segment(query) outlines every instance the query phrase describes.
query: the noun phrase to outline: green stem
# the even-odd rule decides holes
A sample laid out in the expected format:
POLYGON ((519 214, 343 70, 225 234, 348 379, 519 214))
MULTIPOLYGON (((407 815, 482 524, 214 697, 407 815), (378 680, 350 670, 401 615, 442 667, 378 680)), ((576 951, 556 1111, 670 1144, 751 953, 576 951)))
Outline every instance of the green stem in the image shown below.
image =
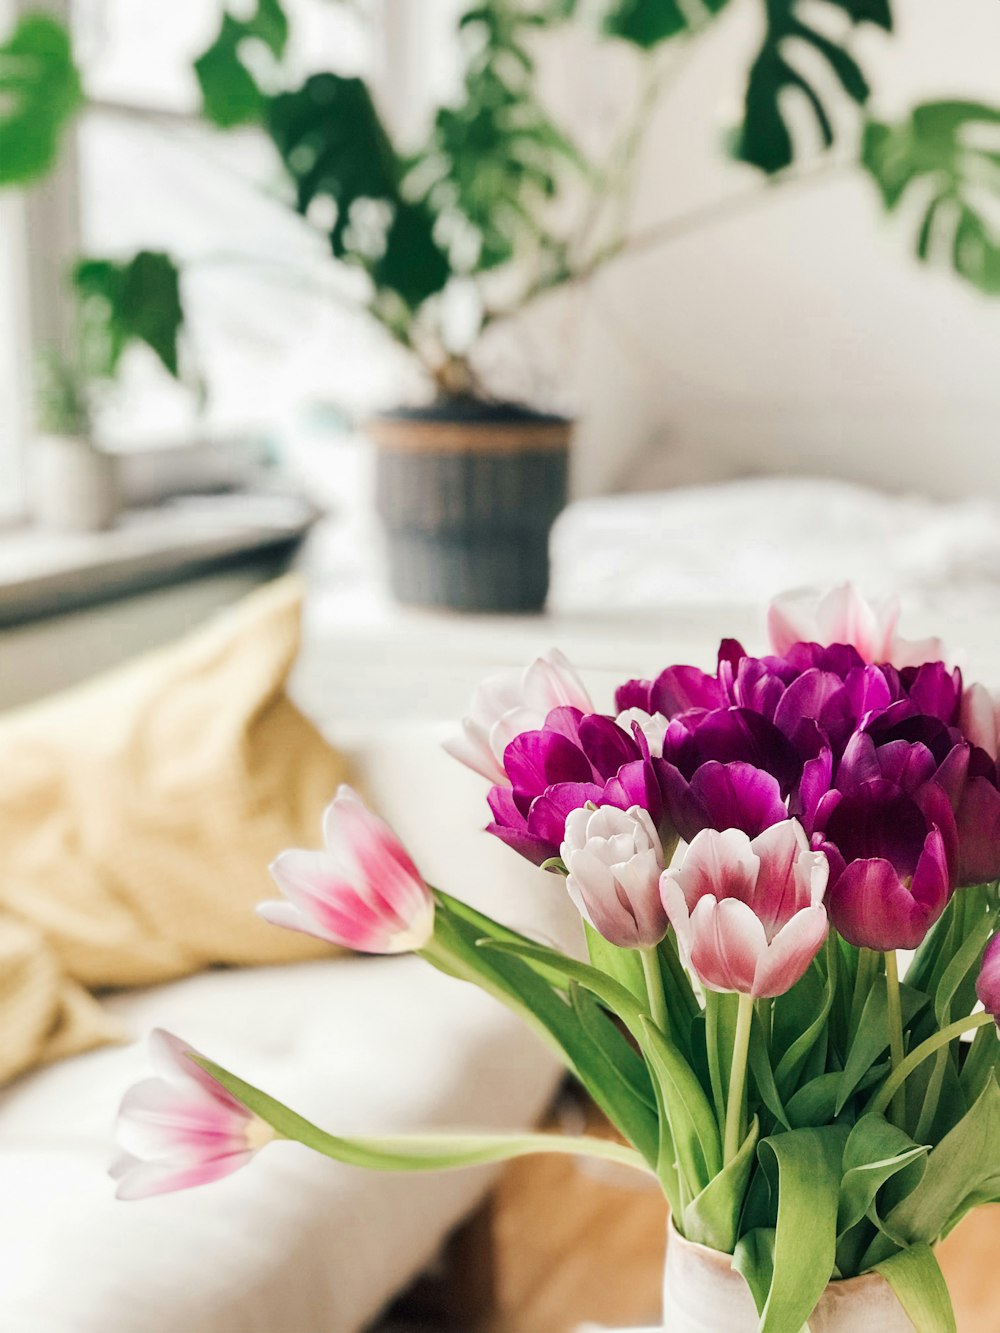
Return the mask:
MULTIPOLYGON (((897 956, 891 949, 884 954, 886 972, 888 1021, 891 1067, 893 1074, 902 1066, 905 1057, 903 1026, 897 956)), ((905 1112, 905 1098, 901 1083, 892 1099, 890 1119, 900 1128, 904 1128, 905 1112)))
POLYGON ((862 947, 858 952, 857 968, 850 1013, 849 1026, 849 1037, 852 1042, 859 1027, 865 1004, 870 993, 878 972, 879 956, 877 952, 862 947))
POLYGON ((661 1032, 667 1033, 669 1025, 668 1013, 658 950, 655 946, 654 948, 640 950, 645 978, 651 1018, 661 1032))
POLYGON ((188 1057, 206 1071, 248 1110, 272 1128, 279 1137, 300 1143, 319 1153, 346 1164, 374 1170, 401 1172, 448 1170, 495 1163, 535 1154, 586 1156, 654 1174, 637 1151, 613 1140, 587 1136, 564 1136, 556 1134, 475 1134, 461 1133, 349 1138, 331 1135, 259 1089, 202 1056, 192 1054, 188 1057))
POLYGON ((726 1116, 724 1144, 724 1165, 728 1165, 737 1155, 744 1136, 743 1123, 743 1107, 753 1007, 752 996, 740 994, 726 1116))
POLYGON ((946 1045, 966 1032, 983 1027, 995 1021, 992 1015, 987 1013, 978 1013, 959 1019, 930 1037, 910 1052, 892 1072, 870 1105, 870 1111, 883 1114, 906 1080, 922 1062, 946 1045))

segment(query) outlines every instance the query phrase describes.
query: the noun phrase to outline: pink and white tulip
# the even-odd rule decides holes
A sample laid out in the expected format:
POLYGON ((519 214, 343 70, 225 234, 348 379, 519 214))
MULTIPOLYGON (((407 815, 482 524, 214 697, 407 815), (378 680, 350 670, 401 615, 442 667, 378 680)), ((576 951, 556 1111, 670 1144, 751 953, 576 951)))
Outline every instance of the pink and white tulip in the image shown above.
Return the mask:
POLYGON ((434 902, 430 892, 405 849, 387 825, 370 811, 349 786, 342 786, 323 816, 324 851, 290 850, 281 854, 270 868, 285 900, 259 904, 257 913, 272 924, 306 933, 355 951, 377 954, 396 954, 420 950, 431 940, 434 928, 434 902))
POLYGON ((613 806, 576 808, 567 817, 561 855, 568 872, 567 887, 571 897, 583 917, 610 942, 622 948, 652 948, 665 936, 668 924, 659 893, 659 881, 665 862, 659 834, 648 812, 637 805, 625 811, 613 806))
POLYGON ((446 742, 444 748, 449 754, 493 783, 505 786, 511 785, 503 766, 504 751, 514 738, 524 732, 540 729, 553 709, 569 705, 589 714, 595 710, 590 697, 576 670, 559 650, 553 648, 548 655, 537 659, 523 671, 507 671, 490 676, 475 690, 469 714, 462 720, 462 734, 446 742))
POLYGON ((189 1057, 196 1053, 179 1038, 158 1029, 149 1036, 149 1052, 158 1076, 141 1082, 124 1094, 116 1126, 116 1136, 121 1152, 109 1171, 117 1183, 116 1197, 123 1200, 134 1200, 209 1183, 238 1170, 275 1136, 275 1131, 243 1106, 213 1078, 189 1057))
POLYGON ((974 683, 967 688, 962 699, 960 726, 962 733, 971 743, 980 747, 994 760, 1000 758, 1000 701, 982 684, 974 683))
POLYGON ((704 830, 693 839, 680 866, 666 871, 659 882, 665 911, 676 931, 683 958, 704 986, 715 991, 736 992, 758 998, 784 994, 801 978, 823 944, 829 928, 823 900, 829 867, 824 853, 810 852, 803 828, 794 820, 773 825, 751 841, 741 830, 704 830))
POLYGON ((852 645, 867 664, 892 664, 896 669, 944 660, 944 648, 940 639, 932 638, 920 641, 907 641, 896 633, 900 610, 898 599, 893 599, 877 607, 862 596, 853 584, 847 583, 821 595, 808 590, 786 593, 773 601, 768 612, 768 631, 772 649, 776 655, 785 655, 795 643, 810 642, 822 645, 843 644, 852 645))

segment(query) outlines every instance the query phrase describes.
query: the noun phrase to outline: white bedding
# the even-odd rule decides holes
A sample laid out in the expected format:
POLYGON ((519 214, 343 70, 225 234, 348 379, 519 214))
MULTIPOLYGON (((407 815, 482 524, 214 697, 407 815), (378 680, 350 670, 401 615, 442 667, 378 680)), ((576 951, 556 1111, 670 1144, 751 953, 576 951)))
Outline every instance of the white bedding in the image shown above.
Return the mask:
MULTIPOLYGON (((374 1175, 332 1163, 294 1144, 274 1144, 247 1169, 208 1188, 131 1204, 116 1203, 106 1172, 114 1110, 126 1085, 149 1074, 142 1048, 134 1045, 70 1060, 26 1080, 7 1095, 0 1110, 0 1328, 10 1333, 353 1333, 433 1257, 441 1238, 475 1203, 491 1177, 481 1171, 427 1176, 374 1175)), ((535 1121, 553 1089, 553 1058, 487 997, 433 972, 417 959, 322 963, 232 974, 212 973, 112 1002, 137 1032, 164 1024, 330 1129, 356 1132, 458 1127, 517 1128, 535 1121)))
MULTIPOLYGON (((487 1171, 401 1176, 367 1174, 317 1157, 295 1144, 273 1144, 244 1171, 200 1190, 128 1204, 115 1202, 107 1171, 114 1113, 124 1089, 150 1071, 141 1045, 101 1050, 36 1072, 0 1095, 0 1333, 356 1333, 432 1259, 446 1233, 478 1204, 492 1177, 487 1171)), ((557 1086, 561 1068, 552 1052, 501 1006, 473 988, 444 977, 416 958, 340 960, 281 968, 209 973, 108 1001, 137 1036, 164 1025, 333 1132, 398 1132, 434 1128, 523 1128, 537 1122, 557 1086)), ((483 784, 440 752, 437 730, 393 728, 367 738, 360 754, 362 781, 376 804, 398 828, 427 877, 511 923, 568 944, 579 939, 579 921, 557 882, 483 834, 483 784)))

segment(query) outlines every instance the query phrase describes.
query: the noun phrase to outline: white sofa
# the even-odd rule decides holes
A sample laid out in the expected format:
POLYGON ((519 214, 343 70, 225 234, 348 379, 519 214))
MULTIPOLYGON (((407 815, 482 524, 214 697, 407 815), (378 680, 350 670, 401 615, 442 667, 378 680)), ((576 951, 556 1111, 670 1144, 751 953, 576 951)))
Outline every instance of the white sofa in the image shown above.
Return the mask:
MULTIPOLYGON (((115 1202, 107 1171, 116 1105, 127 1085, 149 1073, 142 1045, 104 1049, 31 1074, 0 1095, 0 1328, 5 1333, 335 1333, 358 1331, 431 1260, 449 1230, 478 1204, 490 1184, 490 1172, 388 1177, 346 1168, 287 1143, 270 1146, 246 1171, 196 1191, 129 1204, 115 1202)), ((167 1027, 333 1131, 396 1131, 451 1127, 515 1128, 536 1122, 558 1086, 559 1062, 514 1017, 476 990, 435 973, 419 959, 347 959, 282 968, 206 973, 171 985, 116 996, 107 1002, 140 1039, 153 1025, 167 1027)), ((483 784, 440 752, 436 730, 397 728, 356 741, 361 778, 372 798, 404 837, 428 878, 522 928, 571 943, 580 928, 558 884, 481 833, 485 810, 483 784)))

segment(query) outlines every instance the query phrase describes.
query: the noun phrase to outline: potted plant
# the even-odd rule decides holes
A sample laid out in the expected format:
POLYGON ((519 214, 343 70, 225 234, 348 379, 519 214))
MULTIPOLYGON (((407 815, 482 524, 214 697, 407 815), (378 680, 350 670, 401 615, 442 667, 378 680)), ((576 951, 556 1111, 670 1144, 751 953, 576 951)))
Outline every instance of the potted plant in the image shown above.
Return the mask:
POLYGON ((37 396, 38 435, 33 444, 31 477, 33 517, 43 526, 63 531, 98 531, 111 525, 119 513, 120 501, 115 455, 100 446, 98 426, 100 411, 117 384, 123 355, 131 345, 147 345, 172 377, 180 378, 180 341, 184 324, 178 269, 166 254, 144 251, 125 261, 91 258, 78 261, 70 278, 74 304, 72 344, 65 352, 50 346, 39 357, 37 396))
MULTIPOLYGON (((670 0, 471 0, 459 20, 465 63, 461 88, 414 145, 386 129, 373 89, 361 78, 323 71, 303 79, 286 61, 290 25, 280 0, 257 0, 254 9, 226 9, 216 38, 194 63, 206 118, 219 127, 258 125, 273 143, 288 178, 288 203, 327 237, 333 257, 364 273, 363 309, 423 368, 432 402, 400 408, 372 425, 379 454, 379 503, 389 531, 393 583, 403 600, 489 609, 530 609, 542 604, 547 578, 547 529, 565 497, 569 423, 524 404, 496 401, 486 355, 495 329, 553 292, 586 281, 602 268, 774 199, 777 186, 803 187, 849 165, 867 173, 888 211, 914 199, 917 256, 923 262, 947 265, 983 292, 1000 291, 1000 249, 982 199, 998 187, 990 142, 1000 111, 970 99, 927 102, 891 124, 872 114, 871 84, 852 40, 858 27, 893 32, 892 0, 705 0, 697 5, 670 0), (761 178, 744 192, 638 232, 630 224, 630 202, 650 116, 675 64, 725 13, 754 3, 762 12, 762 31, 742 89, 742 109, 726 140, 731 152, 761 178), (597 161, 559 124, 543 98, 535 48, 573 24, 635 53, 637 76, 622 99, 622 124, 610 151, 597 161), (830 106, 831 94, 857 109, 846 144, 834 142, 845 116, 830 106)), ((67 32, 56 20, 38 13, 24 17, 0 53, 0 184, 37 178, 52 165, 61 131, 85 101, 67 32)))
POLYGON ((548 1134, 349 1138, 326 1132, 166 1033, 155 1037, 161 1078, 126 1093, 119 1122, 118 1197, 133 1199, 215 1180, 239 1168, 277 1136, 346 1163, 381 1170, 437 1170, 553 1151, 602 1157, 651 1174, 670 1203, 664 1321, 669 1333, 955 1332, 954 1314, 933 1248, 974 1207, 1000 1200, 1000 830, 999 701, 943 662, 940 642, 909 643, 896 634, 896 608, 873 609, 848 586, 811 608, 785 599, 771 610, 771 652, 758 658, 724 639, 714 672, 677 664, 618 688, 612 712, 596 712, 578 675, 560 655, 484 684, 451 752, 490 781, 491 833, 553 875, 553 891, 567 892, 582 917, 589 963, 521 935, 428 885, 391 831, 344 788, 325 815, 323 851, 287 851, 271 868, 283 898, 259 907, 264 920, 370 954, 413 952, 448 975, 485 988, 547 1038, 620 1133, 617 1140, 548 1134), (903 976, 897 951, 913 951, 903 976))

